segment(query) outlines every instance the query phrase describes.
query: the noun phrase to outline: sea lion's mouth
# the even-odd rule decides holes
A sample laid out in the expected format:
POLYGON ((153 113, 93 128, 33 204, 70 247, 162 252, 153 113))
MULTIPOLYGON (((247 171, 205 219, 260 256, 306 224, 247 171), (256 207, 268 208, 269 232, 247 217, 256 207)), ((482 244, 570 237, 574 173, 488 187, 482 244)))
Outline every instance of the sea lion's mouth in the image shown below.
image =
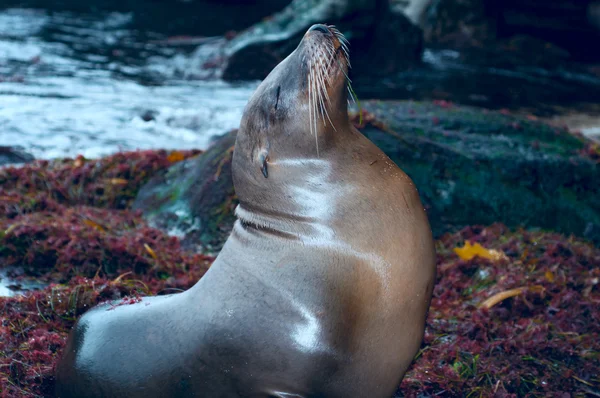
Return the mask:
POLYGON ((335 131, 335 127, 329 115, 331 100, 331 95, 337 96, 336 90, 332 92, 332 87, 339 87, 340 83, 344 85, 342 91, 346 90, 347 83, 349 83, 348 72, 350 65, 349 59, 348 42, 341 32, 333 26, 318 24, 312 26, 306 33, 304 39, 304 49, 303 60, 307 76, 307 90, 311 133, 317 136, 317 126, 320 121, 324 124, 330 123, 335 131))
POLYGON ((342 75, 347 78, 347 71, 350 67, 348 45, 348 41, 340 31, 331 25, 315 24, 306 33, 304 38, 305 42, 305 53, 303 59, 307 67, 307 74, 311 77, 318 79, 318 83, 323 83, 331 85, 332 79, 336 78, 336 72, 342 72, 342 75))

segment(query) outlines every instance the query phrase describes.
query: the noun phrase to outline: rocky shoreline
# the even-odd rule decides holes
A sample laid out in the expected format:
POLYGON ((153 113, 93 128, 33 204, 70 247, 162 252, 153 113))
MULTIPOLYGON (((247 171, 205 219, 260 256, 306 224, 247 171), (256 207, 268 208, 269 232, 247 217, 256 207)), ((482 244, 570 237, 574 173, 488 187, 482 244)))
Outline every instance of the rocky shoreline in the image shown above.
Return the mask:
MULTIPOLYGON (((206 18, 242 4, 220 6, 216 0, 193 0, 178 5, 162 0, 147 9, 134 1, 108 1, 98 9, 132 12, 132 29, 147 29, 165 9, 175 15, 195 14, 191 19, 176 17, 163 31, 189 34, 168 38, 164 47, 202 43, 185 66, 185 77, 211 80, 218 76, 231 81, 261 78, 292 49, 312 22, 338 23, 353 43, 353 85, 361 100, 353 109, 353 123, 413 178, 428 212, 436 240, 438 275, 423 344, 396 397, 480 395, 484 396, 600 396, 600 143, 562 125, 566 120, 583 126, 574 111, 600 121, 600 58, 587 54, 581 41, 571 48, 566 37, 596 37, 597 31, 582 22, 595 16, 598 2, 508 1, 496 9, 497 2, 468 0, 394 1, 251 1, 263 11, 240 16, 222 27, 201 25, 206 18), (582 29, 571 29, 565 20, 580 20, 582 29), (189 10, 213 10, 199 16, 189 10), (544 12, 532 13, 538 3, 544 12), (261 12, 275 16, 261 20, 261 12)), ((73 158, 38 161, 19 148, 0 147, 0 174, 0 282, 15 295, 0 298, 0 396, 52 397, 54 367, 76 318, 95 305, 108 300, 179 292, 192 286, 209 268, 232 227, 236 198, 230 176, 236 131, 232 131, 216 139, 208 150, 122 152, 97 159, 73 158)), ((94 6, 71 0, 63 0, 55 7, 73 10, 94 6)), ((45 60, 34 58, 18 68, 43 71, 45 60)), ((105 62, 127 62, 115 48, 105 62)), ((26 0, 30 7, 47 7, 47 0, 26 0)), ((144 110, 141 120, 152 122, 154 109, 144 110)))
MULTIPOLYGON (((40 168, 39 163, 1 170, 3 206, 0 216, 0 262, 3 266, 16 265, 24 271, 19 278, 34 278, 45 281, 49 286, 23 296, 1 297, 0 345, 0 396, 52 396, 54 366, 75 318, 99 302, 126 297, 134 299, 140 295, 171 293, 187 289, 207 270, 214 257, 184 250, 179 239, 149 226, 140 213, 130 210, 131 201, 144 180, 167 166, 193 154, 168 154, 162 150, 126 154, 95 160, 71 159, 40 168), (48 166, 54 173, 43 174, 45 185, 38 178, 48 166)), ((483 396, 540 396, 560 392, 577 395, 597 394, 600 387, 599 346, 600 314, 600 249, 582 240, 551 232, 535 232, 494 224, 489 226, 471 226, 440 237, 436 244, 438 255, 438 278, 422 347, 397 396, 462 396, 465 391, 473 391, 483 396)))
MULTIPOLYGON (((23 166, 0 168, 0 266, 11 271, 15 281, 42 281, 47 286, 24 295, 0 298, 0 396, 51 396, 55 363, 75 318, 99 302, 126 297, 177 292, 191 287, 207 271, 231 225, 235 198, 230 181, 230 162, 234 134, 219 139, 207 152, 148 151, 123 153, 100 159, 70 159, 34 162, 23 166), (166 233, 178 225, 176 201, 193 205, 202 228, 173 236, 166 233), (195 189, 180 183, 183 176, 193 179, 195 189), (158 222, 159 210, 171 216, 158 222), (151 203, 158 204, 154 212, 148 210, 151 203), (180 185, 180 192, 172 191, 173 185, 180 185)), ((600 391, 600 268, 600 250, 590 242, 572 235, 538 230, 536 216, 527 219, 529 229, 492 222, 475 224, 478 212, 502 222, 501 216, 471 203, 449 232, 437 229, 438 277, 423 345, 397 396, 461 395, 470 390, 484 396, 538 396, 560 392, 577 395, 596 394, 600 391)), ((584 139, 533 121, 525 121, 502 113, 486 115, 485 131, 467 108, 446 103, 414 103, 392 104, 395 113, 381 103, 365 103, 363 116, 354 119, 357 125, 409 172, 425 198, 433 192, 449 199, 473 189, 474 169, 489 178, 478 190, 481 202, 502 194, 485 166, 496 157, 510 170, 516 160, 503 157, 502 146, 530 161, 528 176, 550 172, 550 165, 573 164, 560 191, 573 190, 567 197, 576 207, 591 206, 588 219, 598 212, 593 196, 576 199, 587 174, 599 172, 600 152, 584 139), (431 156, 443 159, 439 147, 468 163, 454 169, 435 163, 442 174, 435 176, 423 166, 431 163, 431 156), (502 145, 485 149, 478 145, 478 134, 495 134, 502 145), (421 171, 431 185, 457 180, 453 192, 438 191, 418 178, 421 171), (400 119, 403 127, 401 136, 394 128, 400 119), (530 131, 536 131, 537 143, 530 141, 530 131), (534 168, 538 160, 543 167, 534 168)), ((429 203, 430 218, 435 222, 438 210, 438 197, 429 203)), ((526 202, 514 204, 530 212, 537 211, 526 202)), ((522 197, 536 195, 531 184, 522 197)), ((498 207, 510 214, 507 202, 498 207)))
MULTIPOLYGON (((548 125, 533 117, 525 118, 516 116, 507 111, 497 112, 462 106, 444 101, 427 102, 405 101, 367 101, 362 103, 362 117, 355 113, 353 119, 357 127, 377 145, 415 181, 428 212, 435 237, 471 225, 485 225, 500 221, 509 226, 548 229, 600 242, 600 167, 598 161, 600 145, 582 136, 572 134, 566 129, 548 125)), ((204 154, 158 174, 142 189, 132 207, 143 211, 150 223, 168 230, 181 231, 183 241, 202 247, 219 247, 230 230, 235 202, 230 164, 235 132, 231 132, 215 142, 204 154)))

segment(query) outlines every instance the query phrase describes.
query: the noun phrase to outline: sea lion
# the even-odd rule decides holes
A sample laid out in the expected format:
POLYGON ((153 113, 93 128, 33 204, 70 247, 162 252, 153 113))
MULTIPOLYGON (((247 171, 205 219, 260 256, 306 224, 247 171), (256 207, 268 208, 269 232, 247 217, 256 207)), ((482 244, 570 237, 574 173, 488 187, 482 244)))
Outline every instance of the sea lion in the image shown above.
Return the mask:
POLYGON ((255 91, 245 110, 236 141, 233 159, 234 186, 240 203, 235 212, 238 218, 225 245, 206 275, 186 292, 169 296, 149 297, 131 305, 100 305, 82 316, 72 331, 57 370, 56 392, 59 397, 391 397, 421 344, 435 276, 435 252, 428 220, 413 182, 380 150, 351 125, 347 112, 347 89, 348 53, 344 37, 331 26, 315 25, 310 28, 295 51, 279 64, 255 91))

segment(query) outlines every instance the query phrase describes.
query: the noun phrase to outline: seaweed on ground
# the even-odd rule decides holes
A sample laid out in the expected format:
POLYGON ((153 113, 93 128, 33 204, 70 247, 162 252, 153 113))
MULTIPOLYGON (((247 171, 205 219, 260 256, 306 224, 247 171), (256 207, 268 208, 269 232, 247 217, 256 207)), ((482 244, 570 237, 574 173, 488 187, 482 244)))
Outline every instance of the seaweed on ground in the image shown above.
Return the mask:
POLYGON ((600 395, 600 250, 589 243, 548 232, 509 231, 502 224, 488 227, 471 227, 444 237, 437 242, 438 260, 438 276, 423 345, 416 362, 402 383, 402 390, 409 396, 425 393, 448 396, 559 396, 563 393, 577 396, 600 395), (504 255, 494 260, 477 257, 467 260, 460 259, 455 250, 466 242, 474 242, 504 255))
POLYGON ((22 296, 0 298, 0 397, 35 396, 51 396, 53 383, 53 368, 67 335, 77 316, 101 301, 142 294, 166 293, 189 288, 203 275, 212 261, 211 257, 181 251, 179 240, 146 225, 139 214, 127 209, 139 189, 151 175, 175 162, 196 155, 197 151, 175 152, 145 151, 119 154, 99 160, 69 159, 52 162, 41 161, 21 168, 7 168, 0 170, 0 268, 6 268, 16 279, 31 277, 49 284, 45 289, 22 296))
MULTIPOLYGON (((162 150, 121 154, 95 161, 76 159, 0 170, 0 267, 21 268, 24 274, 49 283, 44 289, 21 296, 0 298, 0 397, 31 396, 50 396, 53 388, 53 369, 64 345, 69 330, 78 316, 97 303, 110 299, 171 292, 189 288, 205 273, 213 258, 183 251, 178 239, 148 226, 139 214, 127 210, 138 189, 151 174, 195 153, 168 154, 162 150)), ((438 276, 422 348, 400 387, 404 396, 543 396, 567 393, 576 396, 600 396, 600 249, 583 241, 549 232, 511 231, 500 224, 487 227, 470 227, 437 240, 438 276)))

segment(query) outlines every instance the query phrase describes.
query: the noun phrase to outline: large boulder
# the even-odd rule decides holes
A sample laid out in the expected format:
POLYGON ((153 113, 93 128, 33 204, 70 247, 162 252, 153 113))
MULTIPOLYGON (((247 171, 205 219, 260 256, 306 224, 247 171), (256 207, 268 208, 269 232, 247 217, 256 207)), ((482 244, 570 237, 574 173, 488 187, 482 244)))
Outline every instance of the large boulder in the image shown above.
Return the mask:
POLYGON ((228 235, 234 220, 234 210, 237 203, 231 176, 231 163, 235 141, 236 131, 232 131, 214 141, 211 147, 203 154, 178 163, 167 170, 159 173, 140 189, 132 208, 138 210, 142 210, 151 225, 170 232, 181 237, 184 247, 201 251, 218 250, 228 235))
MULTIPOLYGON (((363 133, 377 145, 413 179, 426 206, 435 236, 470 225, 501 222, 513 227, 543 228, 580 236, 600 242, 600 170, 598 149, 584 138, 534 120, 523 119, 506 114, 456 106, 445 102, 430 103, 403 101, 369 101, 363 104, 363 120, 356 116, 354 120, 363 133)), ((189 242, 218 249, 231 228, 235 201, 230 172, 232 148, 236 132, 231 132, 220 139, 204 154, 172 167, 166 174, 157 176, 141 190, 136 205, 154 225, 179 231, 191 231, 186 238, 189 242)))
POLYGON ((550 46, 562 48, 578 59, 592 60, 596 61, 600 60, 598 52, 593 50, 600 37, 600 2, 596 0, 581 0, 577 1, 561 0, 502 0, 411 0, 406 2, 402 10, 417 24, 423 28, 426 43, 431 46, 442 46, 456 49, 473 46, 496 46, 495 41, 502 41, 515 35, 526 36, 545 42, 550 46))
POLYGON ((506 114, 453 105, 449 103, 385 102, 373 102, 364 105, 372 121, 364 126, 363 133, 377 145, 413 179, 427 208, 435 235, 468 225, 501 222, 512 227, 520 226, 547 229, 580 236, 600 242, 600 163, 586 152, 593 144, 584 138, 571 134, 566 130, 546 125, 535 120, 523 119, 506 114))
POLYGON ((309 27, 316 23, 325 23, 335 25, 350 41, 352 52, 361 55, 353 58, 353 69, 361 74, 380 75, 403 69, 420 61, 423 47, 421 30, 410 22, 403 14, 392 12, 388 0, 294 0, 287 8, 240 34, 227 44, 223 54, 225 61, 222 77, 226 80, 247 80, 262 79, 282 60, 294 50, 309 27))

